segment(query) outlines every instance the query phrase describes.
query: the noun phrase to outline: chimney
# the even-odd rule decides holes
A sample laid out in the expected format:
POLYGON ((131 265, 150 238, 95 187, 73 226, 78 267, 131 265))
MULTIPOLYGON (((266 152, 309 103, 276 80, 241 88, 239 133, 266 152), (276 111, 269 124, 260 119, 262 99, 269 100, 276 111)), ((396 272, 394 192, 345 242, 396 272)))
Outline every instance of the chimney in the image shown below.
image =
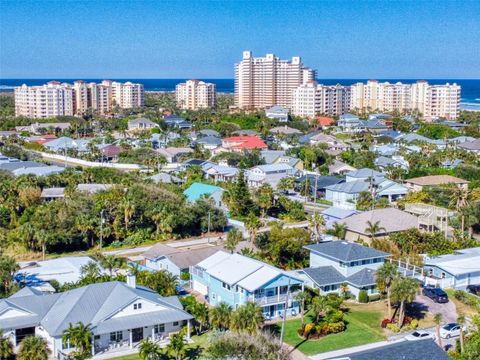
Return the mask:
POLYGON ((127 274, 126 281, 127 286, 128 286, 134 289, 136 288, 136 276, 130 272, 127 274))

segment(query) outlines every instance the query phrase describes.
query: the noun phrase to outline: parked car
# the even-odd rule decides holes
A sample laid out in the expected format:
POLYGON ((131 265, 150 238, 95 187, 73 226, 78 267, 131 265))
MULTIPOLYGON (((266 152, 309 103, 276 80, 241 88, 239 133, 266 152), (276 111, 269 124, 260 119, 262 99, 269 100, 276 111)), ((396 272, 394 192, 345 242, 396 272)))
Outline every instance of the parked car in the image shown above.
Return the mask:
POLYGON ((467 292, 480 296, 480 284, 476 284, 478 285, 468 285, 466 289, 467 291, 467 292))
MULTIPOLYGON (((456 323, 448 323, 440 328, 440 337, 448 339, 452 337, 460 336, 460 333, 461 325, 456 323)), ((466 327, 464 324, 463 329, 464 333, 466 331, 466 327)))
POLYGON ((411 341, 415 341, 427 339, 431 339, 435 340, 435 336, 433 333, 421 330, 418 330, 406 336, 405 337, 406 340, 411 341))
POLYGON ((430 287, 424 287, 422 291, 423 295, 428 297, 434 301, 434 302, 441 303, 448 303, 449 299, 448 300, 448 296, 442 289, 438 288, 430 287))

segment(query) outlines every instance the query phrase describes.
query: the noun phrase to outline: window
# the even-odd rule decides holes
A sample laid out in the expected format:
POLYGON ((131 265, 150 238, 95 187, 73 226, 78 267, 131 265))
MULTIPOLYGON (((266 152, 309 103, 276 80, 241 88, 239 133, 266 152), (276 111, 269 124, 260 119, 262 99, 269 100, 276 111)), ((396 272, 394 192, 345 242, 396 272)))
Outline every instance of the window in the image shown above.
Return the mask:
POLYGON ((115 332, 111 332, 110 335, 110 341, 113 342, 119 342, 123 340, 123 335, 122 331, 117 331, 115 332))
POLYGON ((231 286, 223 282, 222 283, 222 287, 227 289, 228 290, 232 289, 231 288, 231 286))
POLYGON ((160 333, 164 333, 165 331, 165 324, 157 324, 159 325, 154 325, 154 333, 156 334, 160 333))
POLYGON ((134 310, 138 310, 142 308, 142 303, 135 303, 133 306, 134 310))
POLYGON ((173 321, 173 326, 178 326, 179 324, 178 320, 177 322, 176 320, 174 323, 173 321))

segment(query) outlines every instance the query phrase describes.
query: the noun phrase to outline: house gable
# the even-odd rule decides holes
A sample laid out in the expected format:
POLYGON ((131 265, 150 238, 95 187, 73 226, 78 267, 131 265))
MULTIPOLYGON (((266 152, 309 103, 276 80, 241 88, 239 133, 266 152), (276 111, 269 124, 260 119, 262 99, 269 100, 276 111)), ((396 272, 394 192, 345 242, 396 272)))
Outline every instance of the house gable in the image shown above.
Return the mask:
POLYGON ((125 306, 109 317, 111 319, 124 317, 129 316, 142 314, 160 311, 167 310, 167 307, 145 299, 143 298, 137 298, 125 306))

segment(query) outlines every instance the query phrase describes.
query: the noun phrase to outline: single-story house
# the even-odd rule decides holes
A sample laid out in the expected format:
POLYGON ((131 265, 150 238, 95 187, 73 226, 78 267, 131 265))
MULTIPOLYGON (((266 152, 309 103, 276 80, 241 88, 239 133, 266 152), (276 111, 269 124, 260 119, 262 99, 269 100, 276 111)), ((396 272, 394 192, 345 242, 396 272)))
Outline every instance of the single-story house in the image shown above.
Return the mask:
POLYGON ((275 189, 277 185, 282 178, 295 175, 296 171, 293 167, 287 164, 283 163, 276 164, 264 165, 259 165, 250 169, 251 170, 246 171, 245 175, 248 185, 252 187, 258 187, 265 183, 269 184, 275 189))
POLYGON ((40 123, 36 122, 27 126, 16 126, 16 128, 15 128, 17 132, 28 132, 36 134, 40 134, 42 132, 48 131, 52 129, 54 131, 61 131, 70 129, 71 125, 67 122, 51 123, 40 123))
POLYGON ((250 150, 259 149, 259 150, 268 148, 263 140, 257 136, 233 136, 231 137, 227 137, 222 139, 222 147, 227 150, 241 152, 245 150, 250 150))
POLYGON ((391 157, 381 156, 377 157, 374 161, 375 166, 381 170, 384 171, 388 170, 389 167, 399 168, 408 171, 409 167, 409 163, 405 160, 403 156, 397 155, 395 155, 391 157))
POLYGON ((181 148, 173 147, 168 147, 166 148, 162 148, 156 149, 156 150, 159 154, 165 158, 168 163, 173 163, 178 162, 180 157, 185 154, 193 153, 193 149, 186 147, 179 147, 181 148))
POLYGON ((156 123, 148 119, 141 117, 136 119, 130 120, 128 122, 128 131, 143 131, 148 130, 159 127, 160 126, 156 123))
POLYGON ((299 135, 303 133, 299 130, 294 128, 289 127, 287 125, 281 126, 271 128, 270 131, 271 133, 276 134, 280 134, 288 136, 290 136, 299 135))
POLYGON ((452 184, 464 189, 468 189, 469 181, 456 177, 449 175, 433 175, 429 176, 426 176, 408 179, 404 180, 405 186, 413 191, 422 191, 423 187, 427 186, 440 186, 452 184))
POLYGON ((321 213, 325 220, 325 224, 326 228, 332 228, 334 223, 341 220, 345 219, 353 215, 357 214, 357 210, 350 210, 332 206, 328 208, 321 211, 321 213))
POLYGON ((181 184, 184 182, 183 179, 174 176, 168 173, 162 172, 156 174, 149 177, 153 182, 158 183, 177 184, 181 184))
POLYGON ((51 151, 63 154, 66 150, 74 150, 78 152, 88 152, 88 145, 90 142, 90 140, 80 139, 74 139, 67 137, 60 137, 43 143, 44 147, 51 151))
POLYGON ((200 145, 205 149, 212 150, 217 148, 222 145, 222 140, 218 137, 211 135, 213 136, 206 136, 198 138, 195 142, 195 144, 199 144, 200 145))
POLYGON ((349 172, 351 172, 357 170, 357 169, 343 162, 338 160, 334 160, 332 164, 328 166, 329 171, 329 175, 343 175, 349 172))
POLYGON ((471 284, 480 284, 480 247, 457 250, 453 254, 443 255, 425 259, 424 262, 424 273, 428 279, 426 283, 432 283, 443 288, 449 288, 464 289, 471 284))
POLYGON ((114 185, 112 184, 78 184, 76 190, 81 192, 85 192, 91 194, 93 194, 102 191, 106 191, 114 187, 114 185))
POLYGON ((226 165, 219 165, 212 163, 208 163, 202 166, 202 170, 206 178, 212 178, 215 182, 220 181, 230 181, 234 180, 239 172, 238 168, 226 165))
POLYGON ((480 154, 480 139, 476 139, 476 140, 468 142, 465 142, 457 145, 457 147, 466 151, 469 152, 476 154, 480 154))
POLYGON ((219 251, 190 268, 191 281, 191 288, 205 296, 210 305, 214 306, 223 302, 235 308, 247 302, 254 302, 261 306, 265 318, 274 318, 285 315, 295 315, 299 313, 299 304, 295 299, 295 295, 299 289, 303 287, 303 281, 295 276, 268 264, 236 253, 232 254, 223 251, 219 251), (289 295, 287 304, 287 293, 289 295))
POLYGON ((65 197, 65 188, 61 187, 55 187, 53 188, 46 188, 42 189, 42 191, 40 197, 48 201, 48 200, 52 200, 65 197))
POLYGON ((344 178, 333 176, 321 176, 310 174, 306 174, 302 176, 295 179, 295 190, 299 191, 306 181, 308 181, 308 186, 310 189, 310 194, 314 194, 317 193, 317 198, 325 198, 326 187, 341 183, 345 181, 344 178))
POLYGON ((265 110, 265 114, 267 118, 279 120, 277 121, 281 122, 287 122, 289 119, 289 109, 276 105, 273 106, 265 110))
POLYGON ((126 283, 116 281, 93 284, 60 293, 47 295, 24 288, 8 298, 0 300, 0 327, 16 347, 25 337, 35 335, 44 338, 55 359, 64 359, 75 349, 70 343, 62 340, 63 333, 70 325, 80 322, 91 325, 92 334, 92 355, 108 353, 109 349, 121 347, 133 349, 144 339, 150 338, 154 341, 166 339, 170 333, 178 332, 185 324, 187 328, 187 339, 190 340, 190 322, 193 317, 185 311, 176 296, 164 297, 146 287, 137 287, 134 276, 129 275, 126 283))
POLYGON ((203 197, 211 198, 214 202, 216 207, 222 209, 226 209, 225 205, 223 204, 222 197, 224 191, 225 190, 217 186, 195 182, 190 185, 183 193, 189 202, 195 202, 199 199, 203 197))
POLYGON ((193 124, 185 119, 179 116, 175 115, 167 115, 169 116, 164 116, 164 121, 167 125, 168 126, 180 129, 191 129, 193 126, 193 124))
POLYGON ((383 238, 393 233, 399 232, 418 227, 418 218, 410 213, 394 208, 385 208, 381 209, 376 209, 353 215, 339 222, 345 225, 347 229, 345 239, 349 241, 355 241, 359 239, 369 242, 371 235, 368 230, 369 223, 374 224, 378 222, 378 226, 381 228, 374 236, 378 238, 383 238))

